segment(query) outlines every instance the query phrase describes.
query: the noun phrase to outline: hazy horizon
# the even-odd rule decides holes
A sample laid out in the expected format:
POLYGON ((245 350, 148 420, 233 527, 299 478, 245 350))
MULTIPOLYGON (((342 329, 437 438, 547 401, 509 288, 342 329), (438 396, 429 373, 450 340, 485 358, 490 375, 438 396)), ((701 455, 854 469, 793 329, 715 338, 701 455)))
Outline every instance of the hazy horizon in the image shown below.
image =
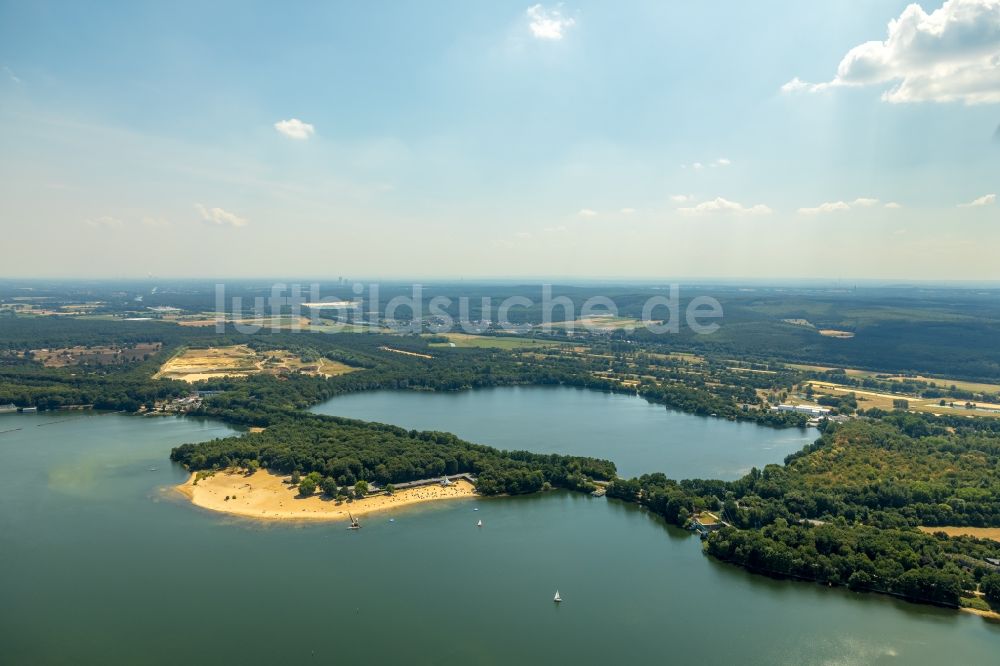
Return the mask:
POLYGON ((1000 143, 994 140, 1000 109, 1000 7, 996 0, 877 0, 859 5, 773 2, 717 6, 640 1, 614 6, 587 0, 566 3, 300 4, 293 9, 260 3, 0 3, 0 231, 7 247, 0 274, 16 278, 258 278, 264 275, 363 275, 383 279, 550 280, 703 280, 940 282, 996 280, 1000 143))
POLYGON ((644 288, 671 285, 690 288, 707 286, 773 289, 790 288, 828 290, 875 289, 925 289, 929 288, 952 289, 1000 289, 1000 279, 986 280, 951 280, 856 278, 801 278, 682 276, 645 277, 549 276, 356 276, 275 275, 262 274, 246 276, 223 275, 219 276, 60 276, 19 277, 0 275, 0 283, 31 285, 38 283, 69 284, 99 284, 134 283, 152 286, 178 284, 190 284, 202 286, 213 283, 222 285, 261 282, 269 287, 276 284, 297 285, 304 289, 315 283, 328 288, 342 278, 344 287, 360 284, 366 288, 374 284, 397 286, 413 286, 456 285, 541 287, 546 285, 560 287, 591 287, 596 286, 644 288))

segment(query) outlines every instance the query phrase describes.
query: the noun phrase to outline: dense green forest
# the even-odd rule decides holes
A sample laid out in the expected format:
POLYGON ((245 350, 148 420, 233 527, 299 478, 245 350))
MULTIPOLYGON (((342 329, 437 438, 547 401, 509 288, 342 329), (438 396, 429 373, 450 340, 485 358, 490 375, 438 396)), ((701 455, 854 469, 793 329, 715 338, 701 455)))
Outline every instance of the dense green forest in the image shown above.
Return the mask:
POLYGON ((998 570, 984 559, 1000 557, 1000 543, 924 534, 912 528, 918 525, 1000 526, 1000 443, 995 422, 945 419, 893 412, 877 420, 867 419, 829 425, 816 443, 788 457, 783 465, 769 465, 733 482, 702 480, 673 481, 658 473, 628 480, 617 479, 608 487, 608 496, 639 503, 674 524, 684 526, 695 513, 705 510, 717 511, 730 526, 708 535, 707 551, 718 558, 765 572, 891 593, 918 600, 957 605, 963 592, 971 594, 982 577, 998 570))
POLYGON ((738 530, 726 527, 709 535, 705 548, 711 556, 766 574, 795 577, 860 590, 893 594, 912 600, 954 606, 960 605, 962 597, 974 595, 980 581, 995 574, 995 568, 985 562, 985 558, 995 558, 1000 552, 1000 545, 989 541, 924 534, 920 532, 836 524, 818 525, 795 525, 779 518, 773 523, 758 530, 738 530))
POLYGON ((195 445, 184 445, 174 449, 170 458, 195 470, 258 466, 286 473, 308 474, 314 471, 342 486, 354 486, 359 479, 384 485, 460 473, 477 475, 477 490, 484 494, 515 494, 539 491, 547 486, 589 491, 596 489, 591 480, 609 480, 615 476, 615 467, 611 462, 589 458, 502 451, 466 442, 449 433, 409 431, 392 426, 317 415, 298 415, 278 420, 264 431, 195 445))

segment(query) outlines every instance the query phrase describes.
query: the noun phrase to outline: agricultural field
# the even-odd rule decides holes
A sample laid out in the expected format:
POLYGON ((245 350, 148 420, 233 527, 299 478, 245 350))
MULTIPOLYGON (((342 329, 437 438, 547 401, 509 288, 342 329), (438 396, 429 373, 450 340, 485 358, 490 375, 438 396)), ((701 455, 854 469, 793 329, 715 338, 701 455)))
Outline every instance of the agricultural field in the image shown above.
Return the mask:
POLYGON ((297 373, 330 377, 345 374, 355 369, 331 359, 305 360, 287 351, 277 350, 258 352, 245 345, 237 345, 228 347, 194 348, 185 349, 166 362, 155 377, 175 379, 192 383, 203 380, 224 377, 244 377, 257 374, 272 374, 276 375, 297 373))

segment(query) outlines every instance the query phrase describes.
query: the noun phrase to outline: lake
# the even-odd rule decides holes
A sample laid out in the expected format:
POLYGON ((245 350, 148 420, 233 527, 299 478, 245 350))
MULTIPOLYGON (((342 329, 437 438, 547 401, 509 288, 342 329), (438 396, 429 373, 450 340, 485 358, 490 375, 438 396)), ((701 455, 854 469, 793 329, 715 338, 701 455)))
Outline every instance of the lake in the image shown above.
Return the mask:
POLYGON ((375 391, 339 396, 313 408, 316 413, 394 424, 408 429, 449 431, 469 441, 503 449, 591 456, 615 461, 620 476, 627 477, 661 471, 671 478, 711 478, 733 480, 746 474, 752 466, 783 462, 784 457, 818 438, 816 429, 774 429, 747 422, 736 422, 682 413, 631 395, 608 393, 568 387, 500 387, 457 392, 375 391))
MULTIPOLYGON (((144 418, 119 415, 0 415, 0 438, 0 664, 187 664, 364 663, 467 664, 640 662, 773 664, 996 663, 1000 628, 971 615, 887 598, 756 576, 703 557, 698 539, 636 507, 580 494, 557 492, 525 497, 460 500, 372 516, 354 533, 337 524, 272 524, 236 519, 195 508, 169 489, 187 475, 166 459, 173 445, 228 435, 232 430, 217 423, 180 418, 144 418), (559 607, 550 600, 558 587, 565 601, 559 607)), ((735 432, 744 426, 720 421, 735 432)))

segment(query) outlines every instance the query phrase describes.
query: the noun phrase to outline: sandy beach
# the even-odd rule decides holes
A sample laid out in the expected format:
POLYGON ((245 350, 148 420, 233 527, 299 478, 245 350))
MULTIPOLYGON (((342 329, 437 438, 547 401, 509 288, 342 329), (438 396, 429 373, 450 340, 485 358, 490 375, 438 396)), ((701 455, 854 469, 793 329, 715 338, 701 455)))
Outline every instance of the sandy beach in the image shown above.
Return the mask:
POLYGON ((187 481, 175 488, 199 507, 241 516, 266 520, 349 520, 348 511, 355 516, 401 508, 427 502, 471 497, 475 495, 474 485, 465 480, 459 480, 446 487, 435 484, 398 491, 392 495, 378 495, 351 502, 336 502, 318 493, 308 498, 299 497, 297 488, 284 483, 289 477, 260 469, 252 475, 230 472, 220 472, 195 483, 196 474, 192 474, 187 481))
POLYGON ((963 607, 958 610, 977 615, 987 620, 994 622, 1000 622, 1000 613, 992 611, 986 611, 973 608, 963 607))

